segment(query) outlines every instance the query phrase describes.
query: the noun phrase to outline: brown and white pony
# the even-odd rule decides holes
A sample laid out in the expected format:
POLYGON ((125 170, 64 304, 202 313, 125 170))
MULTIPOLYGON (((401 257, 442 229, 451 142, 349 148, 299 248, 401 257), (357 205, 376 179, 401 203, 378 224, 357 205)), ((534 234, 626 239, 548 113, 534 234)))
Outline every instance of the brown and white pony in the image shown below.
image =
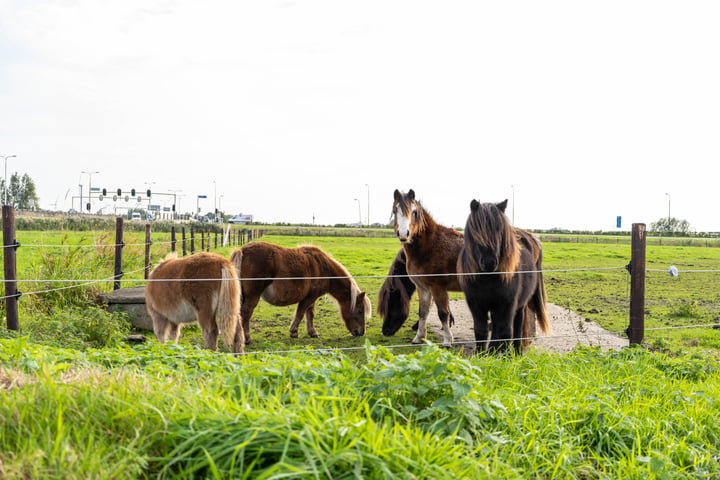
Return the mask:
POLYGON ((162 344, 169 338, 177 343, 183 325, 197 321, 201 327, 205 348, 217 350, 218 333, 222 333, 223 343, 235 353, 242 353, 244 349, 244 339, 243 330, 240 320, 240 287, 234 266, 226 257, 213 253, 202 252, 178 259, 175 252, 169 254, 151 271, 145 291, 146 307, 152 319, 155 336, 162 344))
POLYGON ((231 254, 231 259, 240 275, 242 295, 241 316, 247 344, 251 341, 249 324, 255 308, 261 298, 272 305, 279 306, 297 305, 294 317, 289 329, 290 337, 297 338, 299 322, 305 316, 307 334, 311 337, 319 337, 314 325, 314 309, 316 300, 327 293, 336 300, 346 327, 353 336, 362 336, 365 332, 365 323, 372 313, 372 309, 369 297, 362 291, 343 265, 318 247, 312 246, 302 246, 295 248, 286 248, 266 242, 257 241, 245 245, 231 254))
POLYGON ((449 300, 448 291, 461 291, 457 270, 457 259, 463 247, 463 234, 451 228, 438 224, 416 198, 415 193, 412 189, 405 193, 395 190, 393 205, 394 230, 402 245, 406 260, 405 264, 408 275, 417 288, 419 299, 419 317, 417 333, 412 342, 421 343, 427 334, 427 317, 432 299, 434 299, 442 326, 443 336, 443 345, 448 346, 452 343, 453 337, 449 327, 455 322, 449 308, 449 300))
POLYGON ((550 330, 546 307, 546 295, 542 273, 542 254, 539 241, 528 232, 512 227, 504 213, 507 206, 507 200, 497 204, 471 201, 471 212, 466 223, 464 247, 458 259, 458 270, 462 272, 461 282, 468 306, 473 316, 475 337, 478 350, 507 351, 511 341, 516 353, 521 353, 530 328, 530 311, 534 313, 541 330, 546 333, 550 330), (488 323, 492 324, 492 333, 488 343, 488 323))

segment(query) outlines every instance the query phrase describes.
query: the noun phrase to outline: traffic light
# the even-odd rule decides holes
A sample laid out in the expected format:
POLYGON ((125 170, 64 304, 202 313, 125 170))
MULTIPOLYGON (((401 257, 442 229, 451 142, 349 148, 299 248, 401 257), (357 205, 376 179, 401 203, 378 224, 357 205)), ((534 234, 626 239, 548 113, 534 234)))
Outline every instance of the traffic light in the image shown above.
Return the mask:
POLYGON ((172 206, 172 212, 175 212, 176 207, 174 203, 172 206))
POLYGON ((122 192, 121 188, 118 188, 117 191, 117 196, 120 197, 122 196, 122 192))
POLYGON ((103 197, 107 195, 107 191, 105 187, 104 189, 103 187, 102 192, 103 197))
POLYGON ((88 202, 86 205, 87 212, 88 211, 92 210, 91 209, 91 204, 88 202))
POLYGON ((148 188, 146 193, 148 198, 151 197, 151 190, 149 189, 148 188))
POLYGON ((134 197, 136 193, 135 189, 133 187, 131 190, 131 195, 134 197))

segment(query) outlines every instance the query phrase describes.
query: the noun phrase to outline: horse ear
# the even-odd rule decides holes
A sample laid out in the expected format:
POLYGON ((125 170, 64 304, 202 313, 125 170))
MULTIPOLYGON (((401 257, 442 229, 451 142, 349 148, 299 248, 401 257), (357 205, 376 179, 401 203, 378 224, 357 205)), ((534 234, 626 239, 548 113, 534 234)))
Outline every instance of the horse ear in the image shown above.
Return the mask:
POLYGON ((395 201, 399 201, 401 198, 401 194, 399 190, 397 188, 394 192, 394 199, 395 201))
POLYGON ((413 189, 410 189, 407 195, 410 201, 416 200, 415 199, 415 193, 413 189))
POLYGON ((478 208, 479 208, 480 204, 477 200, 473 199, 470 204, 471 212, 473 213, 477 212, 478 208))
POLYGON ((508 201, 506 198, 504 201, 497 204, 496 203, 497 208, 501 210, 504 213, 507 207, 508 201))

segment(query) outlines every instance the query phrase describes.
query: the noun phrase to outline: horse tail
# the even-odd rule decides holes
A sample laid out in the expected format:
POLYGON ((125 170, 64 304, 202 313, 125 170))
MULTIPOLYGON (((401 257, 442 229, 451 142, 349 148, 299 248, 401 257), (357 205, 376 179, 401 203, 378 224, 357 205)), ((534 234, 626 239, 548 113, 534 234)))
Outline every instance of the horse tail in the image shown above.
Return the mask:
POLYGON ((544 283, 542 269, 542 250, 540 244, 534 236, 531 236, 536 252, 536 259, 537 280, 534 292, 530 300, 530 308, 534 311, 538 325, 544 334, 549 334, 551 329, 547 312, 547 295, 544 283))
POLYGON ((240 345, 240 352, 237 352, 234 344, 236 332, 239 322, 241 293, 236 271, 232 264, 222 265, 221 272, 221 277, 216 314, 216 321, 222 335, 225 345, 229 348, 233 349, 235 353, 239 353, 243 350, 240 345))

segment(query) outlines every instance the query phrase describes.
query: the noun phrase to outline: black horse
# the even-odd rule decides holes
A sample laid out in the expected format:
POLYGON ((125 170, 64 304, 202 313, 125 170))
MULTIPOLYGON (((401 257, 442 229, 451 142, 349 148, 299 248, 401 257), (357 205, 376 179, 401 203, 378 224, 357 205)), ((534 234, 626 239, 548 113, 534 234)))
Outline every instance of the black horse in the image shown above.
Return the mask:
MULTIPOLYGON (((378 315, 383 318, 382 333, 386 336, 392 336, 400 329, 409 316, 410 310, 410 300, 416 289, 415 285, 408 276, 406 266, 406 258, 404 250, 400 249, 392 263, 387 276, 379 292, 377 311, 378 315)), ((417 330, 417 324, 412 329, 417 330)))
POLYGON ((546 333, 550 330, 546 308, 546 296, 541 269, 542 253, 538 240, 528 232, 512 227, 504 212, 507 206, 507 200, 497 204, 471 201, 471 210, 464 232, 464 246, 458 259, 458 270, 464 274, 460 279, 468 306, 473 316, 475 336, 478 350, 507 351, 511 341, 516 353, 522 353, 523 343, 529 329, 530 311, 534 312, 541 330, 546 333), (492 334, 488 345, 488 325, 492 318, 492 334))

